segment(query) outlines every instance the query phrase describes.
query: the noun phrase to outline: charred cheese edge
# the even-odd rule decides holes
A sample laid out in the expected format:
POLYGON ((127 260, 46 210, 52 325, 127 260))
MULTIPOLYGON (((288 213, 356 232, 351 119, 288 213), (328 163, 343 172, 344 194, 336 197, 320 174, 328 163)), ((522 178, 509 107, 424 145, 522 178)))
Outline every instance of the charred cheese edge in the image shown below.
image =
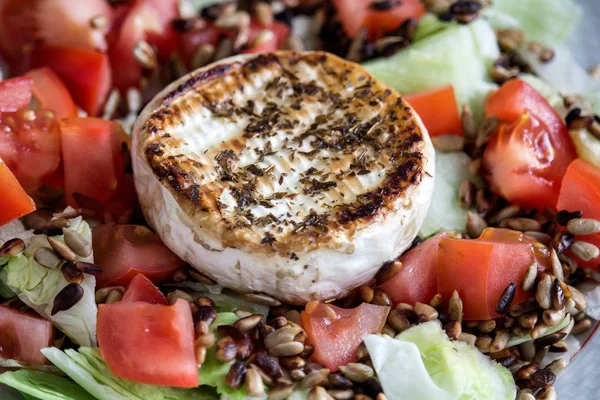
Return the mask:
POLYGON ((260 55, 233 57, 192 72, 169 86, 146 107, 134 127, 133 160, 136 186, 144 214, 166 244, 183 259, 224 286, 243 292, 263 292, 289 302, 297 303, 339 296, 371 279, 383 263, 397 257, 412 243, 426 214, 433 193, 434 152, 426 130, 418 116, 394 90, 377 81, 358 65, 326 53, 282 51, 260 55))

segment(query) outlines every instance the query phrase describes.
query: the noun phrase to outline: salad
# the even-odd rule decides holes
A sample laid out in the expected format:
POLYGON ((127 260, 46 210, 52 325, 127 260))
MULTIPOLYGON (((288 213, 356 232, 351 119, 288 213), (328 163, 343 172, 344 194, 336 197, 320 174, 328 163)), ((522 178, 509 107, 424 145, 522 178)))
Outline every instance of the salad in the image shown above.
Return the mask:
POLYGON ((557 399, 554 385, 600 317, 600 80, 577 65, 564 45, 582 11, 567 0, 275 0, 268 1, 168 0, 3 0, 0 9, 0 398, 33 400, 334 399, 378 400, 433 399, 557 399))

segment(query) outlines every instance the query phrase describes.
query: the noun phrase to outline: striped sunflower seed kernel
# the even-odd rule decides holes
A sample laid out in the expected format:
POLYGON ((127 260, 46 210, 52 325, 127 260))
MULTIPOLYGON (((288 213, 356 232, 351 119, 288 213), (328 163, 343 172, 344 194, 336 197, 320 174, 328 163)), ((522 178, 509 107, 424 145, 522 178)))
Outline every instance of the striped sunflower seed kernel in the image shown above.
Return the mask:
POLYGON ((323 369, 316 370, 309 373, 303 378, 299 385, 299 387, 304 389, 309 388, 320 385, 327 380, 328 377, 331 370, 323 368, 323 369))
POLYGON ((565 316, 565 312, 564 308, 560 310, 545 310, 542 315, 545 324, 549 326, 555 326, 559 324, 563 319, 565 316))
POLYGON ((389 314, 387 321, 390 326, 397 332, 402 332, 410 328, 411 324, 408 318, 405 313, 397 309, 392 309, 389 314))
POLYGON ((477 338, 475 335, 469 333, 463 332, 462 331, 459 335, 458 340, 466 343, 471 345, 475 345, 477 338))
POLYGON ((451 321, 455 321, 462 322, 463 316, 463 304, 458 292, 454 290, 451 297, 449 301, 449 316, 451 321))
POLYGON ((92 249, 91 243, 86 239, 78 232, 67 228, 63 228, 62 231, 64 236, 64 240, 67 246, 80 257, 87 257, 91 255, 92 249))
POLYGON ((536 300, 538 304, 542 309, 546 310, 551 307, 551 295, 552 279, 550 275, 545 275, 543 279, 538 283, 536 290, 536 300))
POLYGON ((600 257, 600 249, 593 244, 585 241, 576 240, 570 245, 570 250, 578 257, 585 261, 589 261, 596 258, 600 257))
POLYGON ((532 290, 535 284, 535 282, 537 275, 537 262, 534 262, 528 269, 525 274, 521 283, 521 288, 522 290, 527 292, 532 290))
POLYGON ((7 257, 14 256, 24 251, 26 246, 23 240, 18 238, 10 239, 0 246, 0 257, 7 257))
POLYGON ((350 363, 346 365, 339 368, 343 375, 348 379, 354 382, 361 383, 374 376, 374 372, 372 368, 365 364, 357 363, 350 363))
POLYGON ((571 234, 576 235, 590 235, 600 233, 600 221, 595 219, 583 218, 578 218, 570 220, 567 224, 567 229, 571 234))
POLYGON ((438 311, 433 308, 427 304, 417 302, 414 307, 414 310, 420 320, 425 321, 429 321, 437 319, 439 315, 438 311))

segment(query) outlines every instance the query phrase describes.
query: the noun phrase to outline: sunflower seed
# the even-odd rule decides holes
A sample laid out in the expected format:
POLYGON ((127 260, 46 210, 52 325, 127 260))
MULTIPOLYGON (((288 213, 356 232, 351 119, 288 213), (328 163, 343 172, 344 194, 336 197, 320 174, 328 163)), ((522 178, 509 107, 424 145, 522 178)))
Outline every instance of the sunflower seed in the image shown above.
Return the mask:
POLYGON ((84 279, 83 273, 78 269, 76 268, 75 263, 71 262, 65 262, 61 267, 61 272, 66 281, 70 283, 82 283, 84 279))
POLYGON ((481 2, 473 0, 459 0, 452 4, 449 9, 452 14, 459 15, 468 15, 475 14, 480 11, 483 6, 481 2))
POLYGON ((332 397, 337 400, 352 400, 354 397, 355 393, 353 390, 349 389, 343 390, 338 389, 334 389, 332 390, 328 390, 327 393, 332 397))
POLYGON ((56 269, 64 261, 57 253, 50 249, 46 247, 41 247, 34 251, 34 259, 37 263, 46 268, 52 269, 56 269))
POLYGON ((158 62, 156 53, 150 44, 143 39, 135 44, 133 51, 133 55, 137 63, 144 68, 149 70, 153 69, 157 66, 158 62))
POLYGON ((522 231, 541 231, 541 226, 540 222, 534 219, 528 218, 509 218, 505 220, 508 227, 515 230, 522 231))
POLYGON ((240 319, 233 324, 233 326, 243 331, 247 331, 253 328, 258 325, 262 318, 262 315, 255 314, 244 318, 240 319))
POLYGON ((219 340, 216 345, 215 358, 221 362, 226 363, 232 361, 236 356, 238 351, 238 347, 232 337, 227 336, 219 340))
POLYGON ((290 377, 295 381, 300 381, 306 377, 306 373, 303 370, 299 369, 294 369, 290 371, 290 377))
POLYGON ((54 250, 57 253, 64 259, 67 261, 72 262, 76 261, 77 255, 66 245, 62 242, 58 240, 53 237, 48 237, 47 239, 50 245, 54 250))
POLYGON ((556 353, 565 353, 569 351, 568 347, 567 346, 564 342, 559 342, 554 344, 549 347, 549 352, 556 353))
POLYGON ((391 306, 392 302, 389 296, 384 291, 377 289, 375 289, 373 298, 372 303, 376 305, 383 306, 391 306))
POLYGON ((276 385, 271 387, 267 393, 267 400, 284 400, 288 398, 292 392, 294 388, 293 384, 279 383, 276 385))
MULTIPOLYGON (((510 316, 517 317, 522 315, 536 310, 539 306, 535 298, 528 298, 510 307, 510 316)), ((513 294, 514 297, 514 291, 513 294)))
POLYGON ((544 322, 545 323, 549 326, 555 326, 561 322, 565 316, 565 312, 564 307, 563 309, 557 310, 545 310, 542 315, 544 322))
POLYGON ((516 400, 536 400, 535 396, 532 394, 530 389, 522 389, 524 390, 520 390, 517 395, 516 400))
POLYGON ((64 218, 56 218, 51 220, 45 225, 42 228, 34 230, 34 234, 38 235, 43 234, 50 236, 57 236, 63 233, 61 228, 70 227, 70 221, 64 218))
POLYGON ((555 278, 552 285, 551 290, 551 299, 552 307, 556 310, 563 309, 565 306, 565 296, 559 281, 558 278, 555 278))
POLYGON ((583 241, 575 240, 570 247, 571 251, 578 257, 585 261, 589 261, 596 258, 600 257, 600 250, 598 247, 591 243, 583 241))
POLYGON ((328 382, 330 386, 336 389, 341 390, 351 389, 353 386, 353 382, 339 373, 333 373, 335 374, 330 374, 328 377, 328 382))
POLYGON ((468 210, 467 214, 467 218, 466 227, 468 235, 472 238, 478 238, 488 226, 484 218, 477 213, 468 210))
POLYGON ((190 275, 190 276, 199 282, 208 285, 216 285, 216 282, 210 278, 203 274, 195 270, 190 270, 188 271, 190 275))
POLYGON ((239 11, 232 14, 224 14, 219 17, 214 23, 215 27, 225 29, 238 29, 241 27, 248 27, 250 24, 250 16, 247 12, 239 11))
POLYGON ((528 269, 525 274, 521 283, 521 288, 522 290, 527 292, 532 290, 534 286, 537 275, 537 262, 534 262, 528 269))
POLYGON ((592 324, 591 320, 590 320, 586 318, 576 323, 573 327, 571 334, 576 335, 585 332, 591 328, 592 324))
POLYGON ((491 345, 493 340, 490 336, 486 335, 482 335, 482 336, 477 337, 475 344, 476 347, 481 350, 487 350, 489 349, 491 345))
POLYGON ((124 293, 125 288, 121 286, 109 286, 111 287, 106 287, 98 289, 95 293, 95 302, 99 304, 102 303, 106 301, 108 295, 113 291, 118 291, 122 293, 120 294, 124 293))
POLYGON ((576 235, 589 235, 593 234, 600 233, 600 221, 595 219, 583 218, 576 218, 568 221, 567 225, 567 229, 571 234, 576 235))
POLYGON ((371 303, 373 299, 374 295, 374 290, 370 287, 366 285, 364 285, 360 287, 359 292, 361 296, 361 297, 365 303, 371 303))
POLYGON ((402 263, 398 260, 394 260, 386 263, 382 265, 376 276, 376 285, 378 286, 383 284, 392 279, 400 271, 402 267, 402 263))
POLYGON ((269 350, 269 355, 277 357, 284 356, 294 356, 300 354, 304 350, 304 346, 302 343, 291 341, 291 342, 279 344, 269 350))
POLYGON ((439 308, 442 304, 442 296, 439 292, 432 297, 432 298, 429 303, 430 306, 434 308, 439 308))
POLYGON ((537 387, 546 388, 551 386, 555 383, 556 379, 556 375, 549 368, 543 368, 545 369, 540 369, 532 374, 530 377, 530 380, 533 385, 537 387))
POLYGON ((550 244, 552 239, 551 236, 543 232, 529 231, 525 231, 524 234, 529 237, 530 237, 543 244, 547 246, 550 244))
POLYGON ((306 361, 300 357, 296 356, 291 356, 289 357, 280 357, 279 360, 282 366, 290 370, 298 369, 302 369, 306 364, 306 361))
POLYGON ((390 326, 397 332, 402 332, 407 329, 410 328, 411 324, 406 315, 401 311, 397 309, 392 309, 389 314, 387 321, 390 326))
POLYGON ((497 332, 490 346, 490 352, 494 353, 503 350, 506 346, 510 338, 510 333, 505 329, 504 329, 497 332))
POLYGON ((64 240, 67 246, 77 255, 81 257, 87 257, 91 255, 92 249, 91 243, 84 238, 81 234, 76 231, 67 228, 63 228, 62 231, 64 236, 64 240))
POLYGON ((511 205, 504 208, 499 211, 491 218, 490 219, 490 223, 493 224, 497 224, 502 221, 517 216, 520 211, 520 207, 516 205, 511 205))
POLYGON ((207 348, 203 346, 196 346, 195 349, 196 363, 197 361, 198 366, 201 366, 205 361, 206 360, 207 348))
POLYGON ((414 310, 420 320, 425 321, 429 321, 437 319, 439 315, 438 311, 433 308, 427 304, 417 302, 414 306, 414 310))
POLYGON ((124 294, 117 290, 112 290, 114 291, 109 292, 106 298, 105 304, 112 304, 117 302, 121 300, 123 295, 124 294))
POLYGON ((253 397, 261 397, 265 393, 265 389, 263 381, 261 376, 257 369, 251 367, 251 368, 247 369, 244 380, 246 392, 247 392, 248 396, 253 397))
POLYGON ((264 340, 264 345, 267 350, 270 350, 280 344, 292 342, 297 334, 301 332, 301 328, 288 326, 276 330, 267 335, 264 340))
POLYGON ((0 248, 0 257, 8 257, 17 255, 25 250, 25 244, 23 240, 18 238, 14 238, 16 239, 11 239, 5 242, 0 248))
POLYGON ((345 377, 354 382, 360 383, 364 382, 371 377, 374 376, 374 372, 372 368, 367 365, 359 363, 349 363, 348 365, 338 367, 345 377))
POLYGON ((520 378, 526 380, 528 380, 533 374, 539 370, 539 366, 534 363, 529 363, 518 370, 516 375, 520 378))
POLYGON ((59 312, 68 310, 74 306, 83 298, 84 292, 83 287, 76 283, 70 283, 62 289, 59 292, 55 297, 53 303, 53 307, 51 311, 51 316, 53 316, 59 312))
POLYGON ((483 333, 489 333, 493 331, 496 327, 496 321, 492 319, 489 320, 481 321, 478 326, 477 328, 478 332, 483 333))
POLYGON ((228 386, 234 389, 239 389, 242 385, 244 381, 244 378, 247 372, 247 368, 246 365, 238 361, 233 364, 227 373, 225 381, 228 386))
POLYGON ((535 355, 533 359, 533 363, 534 363, 537 365, 541 365, 542 362, 548 353, 548 348, 546 347, 542 348, 540 348, 537 350, 535 355))
POLYGON ((546 325, 543 321, 538 321, 535 326, 532 330, 530 334, 533 339, 535 339, 543 335, 548 331, 549 327, 550 326, 546 325))
POLYGON ((451 321, 455 321, 462 322, 463 316, 463 304, 458 292, 454 290, 450 299, 448 309, 449 317, 451 321))
POLYGON ((244 300, 253 303, 272 307, 281 305, 280 301, 272 297, 265 294, 257 293, 249 293, 244 295, 244 300))
POLYGON ((557 253, 555 249, 553 247, 551 250, 550 257, 553 275, 561 281, 564 281, 564 275, 562 263, 561 263, 557 253))
POLYGON ((571 334, 575 324, 575 322, 574 318, 571 317, 569 313, 568 315, 567 313, 568 323, 564 328, 559 331, 561 333, 566 333, 567 335, 571 334))
POLYGON ((289 33, 285 39, 283 46, 284 50, 285 49, 297 51, 304 51, 305 49, 304 43, 302 41, 299 36, 289 33))
POLYGON ((280 366, 276 360, 268 355, 262 351, 254 353, 253 357, 252 362, 263 371, 271 378, 279 378, 283 376, 283 372, 280 366))
POLYGON ((549 387, 543 390, 542 390, 537 394, 536 399, 539 400, 557 400, 557 395, 556 391, 553 387, 549 387))
POLYGON ((307 400, 333 400, 333 399, 323 387, 317 386, 310 390, 307 396, 307 400))
POLYGON ((431 138, 435 149, 441 152, 457 152, 462 150, 465 144, 465 140, 463 136, 453 135, 439 135, 431 138))
POLYGON ((510 307, 512 303, 513 302, 516 290, 516 284, 512 282, 504 289, 502 294, 498 300, 496 304, 495 311, 499 314, 506 314, 509 308, 511 308, 511 315, 514 316, 520 316, 514 314, 513 311, 520 303, 512 307, 512 308, 510 307))
POLYGON ((316 370, 309 373, 306 376, 300 383, 299 386, 304 389, 312 387, 319 385, 325 381, 328 377, 330 370, 323 368, 325 369, 316 370))
POLYGON ((550 308, 551 304, 551 295, 552 279, 549 275, 545 275, 543 279, 538 283, 536 290, 536 300, 538 304, 542 309, 546 310, 550 308))
POLYGON ((510 79, 515 78, 520 72, 518 68, 514 67, 510 68, 506 68, 500 65, 495 65, 490 71, 490 76, 496 83, 501 84, 505 82, 510 79))
POLYGON ((226 58, 234 54, 235 48, 235 44, 234 40, 228 37, 225 37, 220 40, 215 50, 214 54, 213 61, 218 61, 222 59, 226 58))
MULTIPOLYGON (((575 301, 575 305, 578 311, 583 311, 586 309, 587 305, 587 301, 584 295, 577 289, 572 286, 568 285, 567 284, 567 289, 569 290, 571 294, 571 298, 575 301)), ((568 297, 568 293, 565 291, 565 296, 568 297)), ((565 289, 563 286, 563 290, 566 290, 565 289)))
POLYGON ((453 340, 458 340, 462 331, 462 327, 460 322, 456 321, 450 321, 446 326, 445 330, 448 337, 453 340))
POLYGON ((464 332, 461 332, 459 335, 458 340, 466 343, 471 345, 475 345, 477 338, 475 335, 464 332))
POLYGON ((466 140, 470 142, 474 141, 476 139, 477 131, 473 116, 472 110, 468 104, 464 104, 461 109, 461 117, 464 135, 466 140))

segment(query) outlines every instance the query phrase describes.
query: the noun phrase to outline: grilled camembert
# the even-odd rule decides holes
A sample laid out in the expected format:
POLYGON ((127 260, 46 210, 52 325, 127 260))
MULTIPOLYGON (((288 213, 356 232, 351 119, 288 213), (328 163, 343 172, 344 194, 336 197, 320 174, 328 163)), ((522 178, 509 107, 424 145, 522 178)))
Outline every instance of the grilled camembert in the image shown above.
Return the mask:
POLYGON ((371 279, 385 262, 394 259, 412 243, 426 214, 433 191, 434 151, 427 133, 418 116, 396 92, 372 77, 359 66, 326 53, 283 51, 269 54, 234 57, 192 72, 169 86, 148 105, 136 123, 133 141, 133 156, 136 186, 145 216, 166 244, 185 261, 222 285, 243 292, 262 292, 292 303, 327 299, 341 295, 371 279))

